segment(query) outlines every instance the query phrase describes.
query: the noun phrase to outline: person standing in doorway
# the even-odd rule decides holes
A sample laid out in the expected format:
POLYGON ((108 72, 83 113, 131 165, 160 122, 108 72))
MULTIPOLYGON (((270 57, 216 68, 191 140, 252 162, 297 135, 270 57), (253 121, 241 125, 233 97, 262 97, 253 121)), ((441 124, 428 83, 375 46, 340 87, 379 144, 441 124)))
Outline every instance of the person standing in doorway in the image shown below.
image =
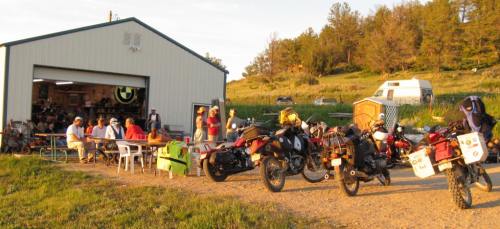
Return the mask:
POLYGON ((215 107, 209 110, 209 117, 207 118, 208 134, 208 141, 213 143, 217 142, 218 138, 220 125, 220 121, 217 116, 218 109, 215 107))
POLYGON ((84 134, 84 130, 82 126, 83 122, 82 118, 78 116, 74 119, 73 124, 72 124, 68 127, 66 132, 68 149, 69 148, 78 150, 79 157, 80 161, 80 163, 87 163, 86 158, 87 142, 84 134))
POLYGON ((155 108, 153 108, 152 107, 151 112, 148 117, 148 124, 147 128, 151 131, 153 128, 160 129, 161 127, 161 119, 159 114, 157 113, 155 108))
POLYGON ((206 127, 206 122, 204 119, 204 115, 206 111, 205 107, 200 107, 197 112, 196 125, 196 130, 194 134, 194 142, 195 144, 199 144, 203 142, 206 138, 206 133, 204 128, 206 127))

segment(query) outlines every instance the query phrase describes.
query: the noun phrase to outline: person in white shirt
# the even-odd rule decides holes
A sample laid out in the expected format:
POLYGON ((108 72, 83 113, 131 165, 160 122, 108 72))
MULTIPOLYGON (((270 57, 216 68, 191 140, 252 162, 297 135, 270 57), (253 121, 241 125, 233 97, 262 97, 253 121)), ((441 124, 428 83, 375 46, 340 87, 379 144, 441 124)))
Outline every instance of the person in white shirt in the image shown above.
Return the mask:
MULTIPOLYGON (((106 128, 105 124, 105 120, 103 118, 99 118, 97 122, 99 123, 97 125, 93 127, 91 134, 92 138, 105 138, 106 128)), ((94 140, 94 142, 96 147, 94 157, 99 151, 104 158, 107 162, 107 155, 101 151, 101 150, 103 146, 103 141, 101 140, 94 140)))
POLYGON ((109 124, 106 128, 105 134, 105 138, 110 139, 124 139, 125 133, 123 128, 120 124, 116 118, 111 118, 110 121, 110 126, 109 124))
POLYGON ((78 150, 79 157, 80 159, 80 163, 86 163, 86 152, 88 147, 88 143, 86 139, 84 134, 84 130, 82 126, 83 121, 81 117, 76 117, 73 122, 73 124, 68 127, 66 133, 67 140, 67 144, 68 148, 78 150))
POLYGON ((106 131, 107 127, 105 126, 105 122, 103 118, 99 118, 98 120, 98 124, 97 125, 93 127, 92 133, 92 137, 97 138, 105 138, 106 134, 106 131))
POLYGON ((147 121, 148 125, 148 129, 150 132, 153 128, 160 129, 161 127, 161 118, 159 114, 157 113, 155 108, 152 108, 147 121))

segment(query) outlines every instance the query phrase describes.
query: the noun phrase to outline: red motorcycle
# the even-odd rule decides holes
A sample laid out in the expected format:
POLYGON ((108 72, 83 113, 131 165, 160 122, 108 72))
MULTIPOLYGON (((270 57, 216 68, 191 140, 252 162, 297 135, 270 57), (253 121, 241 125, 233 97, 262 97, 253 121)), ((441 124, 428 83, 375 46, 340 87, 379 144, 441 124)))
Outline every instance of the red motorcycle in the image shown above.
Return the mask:
POLYGON ((405 137, 404 132, 404 127, 397 123, 390 134, 385 127, 383 121, 375 121, 371 128, 371 133, 375 141, 376 149, 379 153, 385 154, 387 158, 387 164, 390 169, 396 165, 409 165, 409 160, 408 155, 412 152, 413 148, 413 143, 409 139, 405 137))
POLYGON ((389 135, 387 139, 387 149, 386 153, 388 160, 389 164, 395 165, 397 164, 406 165, 410 165, 409 160, 409 154, 412 153, 414 144, 412 141, 405 137, 404 128, 398 122, 393 130, 389 135))
POLYGON ((437 164, 438 170, 446 174, 448 182, 448 188, 452 195, 455 203, 459 208, 463 209, 471 207, 472 203, 472 194, 470 187, 473 183, 482 191, 490 192, 492 188, 492 183, 490 178, 485 169, 481 166, 481 160, 476 158, 486 153, 475 150, 474 151, 472 160, 470 154, 465 154, 462 150, 462 145, 473 146, 475 147, 484 143, 481 142, 482 136, 478 133, 471 133, 477 137, 469 138, 470 133, 464 141, 466 134, 461 131, 461 128, 453 124, 446 128, 441 128, 435 127, 431 128, 427 127, 424 129, 428 132, 422 141, 422 146, 426 147, 427 155, 430 155, 431 161, 435 167, 437 164))

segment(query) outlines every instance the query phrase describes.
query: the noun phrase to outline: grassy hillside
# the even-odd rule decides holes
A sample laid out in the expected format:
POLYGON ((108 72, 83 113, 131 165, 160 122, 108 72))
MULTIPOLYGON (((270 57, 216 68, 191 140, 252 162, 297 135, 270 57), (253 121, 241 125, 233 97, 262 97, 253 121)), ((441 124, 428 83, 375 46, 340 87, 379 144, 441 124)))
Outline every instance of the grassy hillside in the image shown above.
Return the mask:
MULTIPOLYGON (((326 121, 332 125, 345 124, 350 120, 335 120, 328 117, 328 112, 352 112, 352 102, 372 95, 381 84, 387 80, 409 79, 413 77, 429 80, 433 86, 436 102, 431 110, 425 106, 401 106, 400 111, 400 119, 404 125, 421 127, 425 125, 442 124, 459 118, 457 103, 467 95, 481 95, 487 106, 488 112, 500 120, 500 65, 497 66, 474 73, 470 71, 457 71, 437 73, 427 72, 405 72, 389 75, 380 75, 363 72, 326 76, 318 78, 318 84, 312 86, 304 82, 304 75, 295 75, 279 76, 272 80, 257 77, 253 77, 229 83, 227 87, 228 98, 232 101, 230 106, 239 109, 239 117, 254 117, 260 120, 268 120, 273 117, 262 116, 263 112, 278 112, 282 107, 273 105, 275 100, 278 96, 292 96, 297 104, 297 110, 305 118, 313 113, 319 118, 326 121), (345 103, 340 106, 333 106, 319 107, 310 105, 314 99, 319 97, 334 98, 345 103), (438 116, 446 118, 443 123, 431 117, 438 116)), ((495 133, 500 136, 500 125, 496 125, 495 133)))
POLYGON ((316 85, 309 85, 303 82, 303 76, 296 74, 283 75, 271 80, 260 77, 251 77, 237 81, 229 82, 227 88, 227 94, 232 103, 237 104, 274 104, 275 99, 279 96, 292 96, 297 103, 306 104, 310 104, 316 98, 320 97, 335 98, 346 103, 351 103, 356 100, 366 97, 371 96, 384 81, 389 80, 411 79, 413 77, 428 80, 432 83, 437 100, 447 99, 445 100, 459 99, 468 94, 479 94, 483 96, 492 96, 500 94, 500 64, 492 68, 482 70, 475 73, 468 71, 457 71, 437 73, 427 72, 404 72, 388 75, 381 75, 363 72, 359 72, 344 74, 325 76, 318 78, 319 83, 316 85))

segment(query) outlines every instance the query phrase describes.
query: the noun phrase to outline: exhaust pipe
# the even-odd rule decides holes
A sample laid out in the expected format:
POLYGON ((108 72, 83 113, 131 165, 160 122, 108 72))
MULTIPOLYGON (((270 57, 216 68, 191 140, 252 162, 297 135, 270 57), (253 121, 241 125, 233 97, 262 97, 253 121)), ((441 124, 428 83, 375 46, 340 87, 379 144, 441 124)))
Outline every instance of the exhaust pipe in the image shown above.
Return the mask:
POLYGON ((353 176, 363 178, 368 178, 369 176, 365 173, 360 171, 352 170, 351 169, 350 175, 353 176))

